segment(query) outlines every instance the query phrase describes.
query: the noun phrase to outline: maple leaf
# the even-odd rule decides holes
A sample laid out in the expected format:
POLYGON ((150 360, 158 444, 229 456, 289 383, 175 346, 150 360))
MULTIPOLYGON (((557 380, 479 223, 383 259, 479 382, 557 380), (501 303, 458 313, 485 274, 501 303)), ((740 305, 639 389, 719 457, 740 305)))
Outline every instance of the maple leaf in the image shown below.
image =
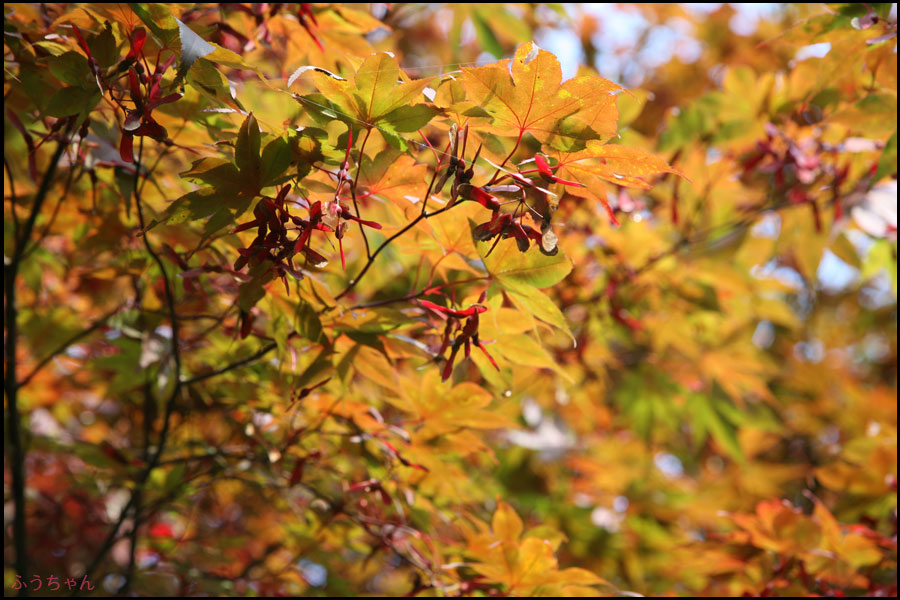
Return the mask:
POLYGON ((545 532, 533 530, 524 534, 524 524, 513 508, 506 502, 498 500, 497 508, 492 518, 490 532, 484 524, 477 524, 481 532, 468 535, 468 551, 478 561, 470 565, 478 574, 507 587, 507 592, 515 592, 520 595, 532 595, 539 587, 548 592, 558 591, 564 596, 568 586, 588 586, 608 583, 603 579, 584 569, 574 568, 560 570, 554 552, 560 539, 552 540, 546 538, 545 532))
POLYGON ((565 182, 570 185, 574 182, 585 187, 569 189, 569 193, 584 197, 592 195, 598 199, 605 208, 612 222, 618 224, 607 200, 607 191, 603 182, 613 183, 618 186, 647 189, 651 187, 651 178, 667 173, 671 173, 684 177, 682 173, 646 150, 593 140, 587 142, 587 147, 577 152, 568 153, 557 150, 547 153, 557 161, 551 167, 560 176, 574 181, 565 182))
MULTIPOLYGON (((302 67, 290 78, 291 83, 300 74, 308 70, 313 82, 329 103, 341 112, 337 114, 354 126, 377 127, 393 145, 405 151, 406 143, 398 133, 411 132, 423 127, 437 112, 426 104, 413 104, 432 79, 411 80, 401 71, 394 57, 386 53, 377 53, 368 57, 349 80, 316 68, 302 67)), ((315 100, 307 99, 305 106, 315 108, 323 99, 317 96, 315 100)), ((295 96, 302 102, 306 98, 295 96)))
POLYGON ((504 416, 491 412, 488 408, 492 400, 491 394, 482 388, 470 382, 464 382, 456 385, 449 389, 441 388, 437 380, 436 372, 432 371, 426 378, 430 387, 420 388, 414 383, 403 388, 401 393, 397 398, 389 397, 387 401, 403 411, 410 413, 423 425, 417 434, 424 439, 430 439, 464 429, 491 429, 514 426, 514 423, 504 416))
POLYGON ((412 203, 420 201, 427 187, 426 180, 427 167, 422 164, 417 164, 413 158, 399 153, 393 149, 386 149, 373 158, 365 155, 362 159, 362 165, 358 182, 357 198, 364 203, 369 198, 387 199, 402 209, 410 207, 412 203))
POLYGON ((527 131, 544 144, 564 138, 579 140, 607 138, 615 135, 618 114, 613 96, 623 88, 598 76, 582 76, 562 83, 562 74, 559 62, 553 54, 528 43, 518 47, 511 64, 508 59, 487 66, 463 70, 462 81, 469 100, 492 117, 492 123, 482 129, 501 135, 518 135, 520 139, 527 131), (564 119, 566 128, 556 127, 564 119))
POLYGON ((557 163, 553 168, 566 177, 578 182, 589 188, 599 179, 624 187, 632 187, 646 189, 651 187, 650 178, 666 173, 682 174, 660 158, 645 150, 613 144, 607 144, 597 141, 590 141, 584 150, 572 153, 554 152, 557 163))
MULTIPOLYGON (((377 5, 230 3, 216 10, 190 5, 84 3, 75 11, 38 10, 39 5, 7 5, 6 15, 11 135, 7 143, 8 298, 10 411, 21 411, 11 487, 16 585, 36 592, 48 571, 89 581, 116 551, 103 545, 84 571, 76 563, 88 541, 133 535, 131 547, 153 549, 173 576, 207 593, 227 580, 261 595, 332 593, 424 596, 771 595, 896 596, 896 282, 896 24, 886 4, 802 8, 760 20, 753 35, 727 35, 735 8, 699 13, 665 5, 640 5, 638 46, 661 24, 682 20, 703 52, 690 65, 670 56, 653 71, 653 92, 626 93, 593 75, 564 82, 555 59, 532 44, 514 47, 557 19, 547 5, 377 5), (603 201, 611 190, 632 224, 617 232, 571 200, 603 201), (269 80, 305 64, 286 82, 307 81, 301 110, 269 80), (454 63, 485 53, 510 60, 464 71, 454 63), (430 91, 404 73, 443 74, 430 91), (607 586, 591 570, 636 587, 634 593, 607 586), (655 152, 697 181, 687 186, 667 164, 644 151, 655 152), (362 264, 324 267, 345 250, 362 264), (144 164, 132 165, 134 139, 144 140, 144 164), (832 49, 818 59, 801 49, 822 43, 832 49)), ((585 62, 609 52, 597 18, 586 8, 572 34, 588 43, 585 62)), ((152 592, 154 564, 141 560, 119 594, 152 592)))

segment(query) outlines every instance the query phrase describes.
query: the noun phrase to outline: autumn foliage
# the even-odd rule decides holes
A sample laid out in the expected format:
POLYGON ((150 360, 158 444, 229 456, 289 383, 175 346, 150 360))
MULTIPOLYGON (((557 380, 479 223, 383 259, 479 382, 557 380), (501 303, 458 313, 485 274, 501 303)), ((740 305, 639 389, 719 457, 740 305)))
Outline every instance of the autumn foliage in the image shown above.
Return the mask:
POLYGON ((608 10, 528 4, 44 4, 4 5, 5 591, 53 593, 24 587, 35 577, 88 577, 100 595, 419 595, 423 596, 768 595, 896 595, 897 502, 896 311, 896 10, 887 4, 781 6, 745 32, 731 6, 702 11, 675 5, 622 6, 608 10), (688 31, 696 55, 649 56, 655 34, 688 31), (552 30, 577 39, 583 64, 564 75, 574 59, 540 47, 552 30), (632 48, 603 43, 626 16, 638 35, 632 48), (603 66, 623 67, 607 80, 603 66))

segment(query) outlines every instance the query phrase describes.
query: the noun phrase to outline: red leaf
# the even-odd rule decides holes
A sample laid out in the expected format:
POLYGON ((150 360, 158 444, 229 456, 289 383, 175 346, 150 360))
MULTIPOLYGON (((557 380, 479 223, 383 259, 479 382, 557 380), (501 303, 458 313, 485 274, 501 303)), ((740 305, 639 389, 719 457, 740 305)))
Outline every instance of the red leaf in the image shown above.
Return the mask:
POLYGON ((446 364, 442 374, 442 381, 446 381, 452 373, 454 360, 459 348, 459 344, 454 344, 449 358, 446 364))

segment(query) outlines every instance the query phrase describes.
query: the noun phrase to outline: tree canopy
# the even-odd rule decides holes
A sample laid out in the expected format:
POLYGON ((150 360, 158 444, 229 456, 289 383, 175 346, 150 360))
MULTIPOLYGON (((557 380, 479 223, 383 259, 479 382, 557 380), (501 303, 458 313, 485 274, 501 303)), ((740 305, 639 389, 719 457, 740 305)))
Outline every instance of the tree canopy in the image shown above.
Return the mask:
POLYGON ((4 5, 5 591, 22 594, 542 596, 653 595, 896 595, 897 95, 896 4, 784 5, 757 16, 731 5, 385 4, 268 3, 172 4, 41 3, 4 5))

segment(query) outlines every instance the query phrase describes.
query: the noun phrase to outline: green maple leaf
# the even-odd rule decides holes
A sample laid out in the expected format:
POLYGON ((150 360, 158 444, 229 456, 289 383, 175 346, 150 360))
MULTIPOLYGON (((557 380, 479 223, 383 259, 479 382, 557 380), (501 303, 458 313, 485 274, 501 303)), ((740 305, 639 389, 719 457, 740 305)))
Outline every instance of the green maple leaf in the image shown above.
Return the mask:
MULTIPOLYGON (((389 142, 405 150, 405 143, 398 133, 415 131, 427 124, 437 111, 424 103, 414 104, 432 79, 410 80, 400 69, 396 60, 388 53, 377 53, 367 58, 350 79, 341 78, 322 69, 308 68, 312 81, 335 110, 338 117, 342 117, 352 125, 367 128, 376 127, 384 133, 389 142)), ((318 103, 307 102, 306 106, 315 108, 318 103)))
POLYGON ((549 143, 560 138, 581 140, 607 138, 615 135, 618 115, 614 94, 622 90, 620 86, 597 76, 582 76, 562 83, 562 72, 558 61, 554 55, 530 43, 519 46, 512 61, 505 60, 478 68, 463 69, 462 81, 468 100, 493 118, 485 130, 502 135, 523 135, 526 131, 543 143, 549 143))

